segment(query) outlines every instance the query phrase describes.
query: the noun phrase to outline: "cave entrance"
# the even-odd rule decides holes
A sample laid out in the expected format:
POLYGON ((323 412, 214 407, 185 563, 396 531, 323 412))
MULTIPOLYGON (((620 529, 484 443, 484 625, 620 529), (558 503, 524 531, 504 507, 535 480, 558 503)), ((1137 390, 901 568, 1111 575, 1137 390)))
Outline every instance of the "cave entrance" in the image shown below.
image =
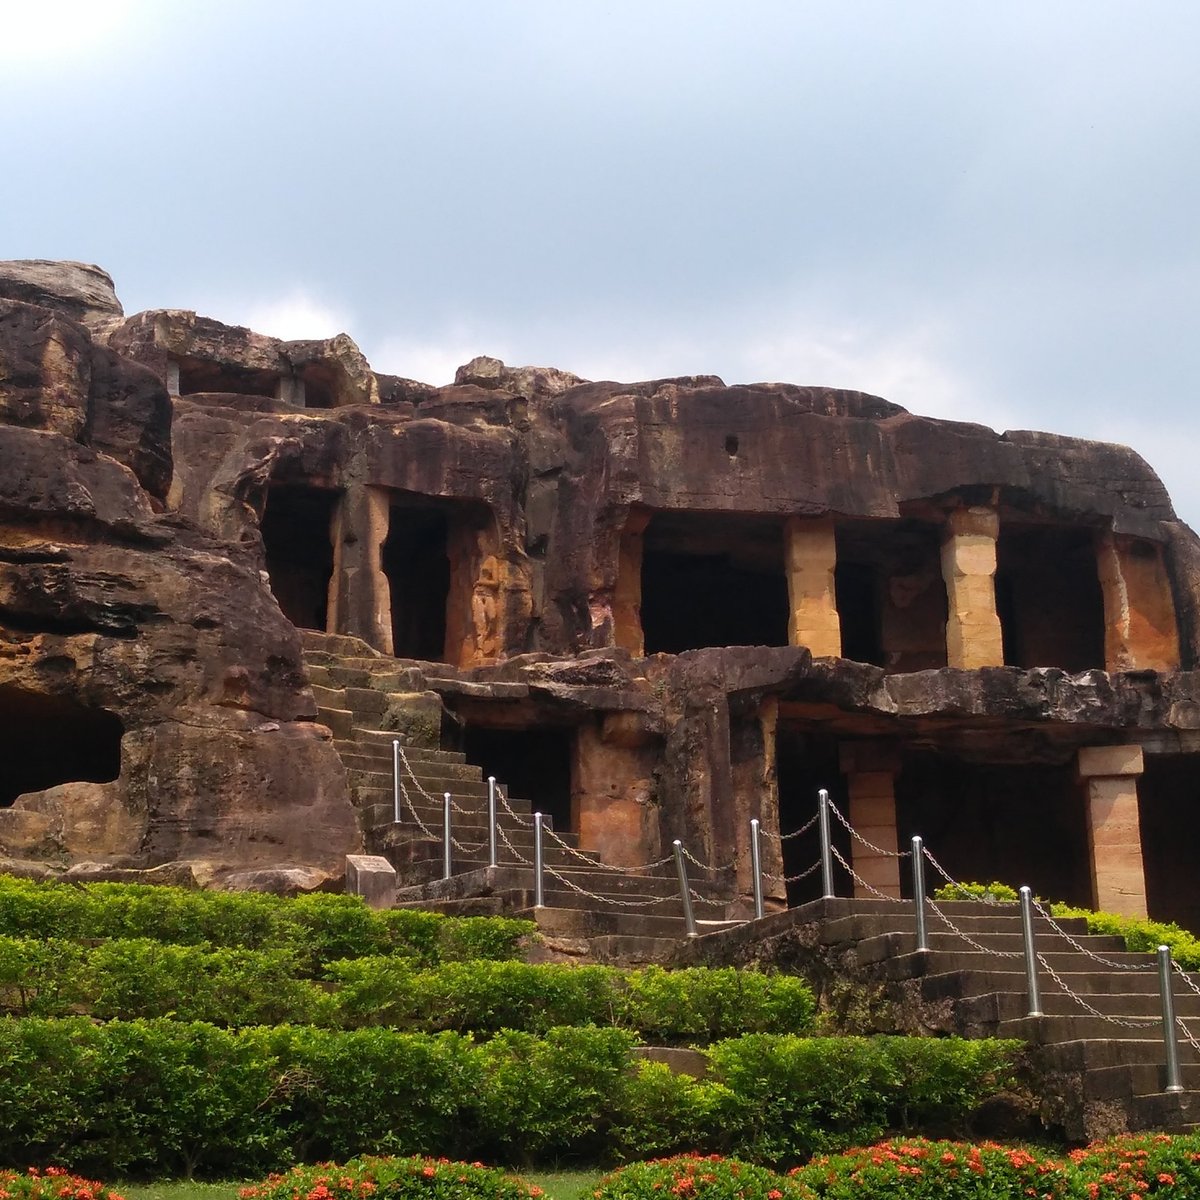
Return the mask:
POLYGON ((477 501, 431 497, 416 493, 394 492, 390 504, 388 534, 382 548, 382 569, 389 583, 393 653, 397 657, 431 661, 457 662, 471 630, 471 595, 483 558, 486 533, 493 524, 489 507, 477 501))
POLYGON ((170 384, 177 380, 178 394, 182 396, 198 393, 223 393, 275 397, 279 384, 281 372, 247 367, 188 356, 180 356, 169 360, 168 371, 170 384))
POLYGON ((0 686, 0 760, 5 764, 0 776, 0 807, 9 807, 19 795, 77 781, 110 782, 118 778, 120 771, 120 748, 124 727, 118 716, 104 709, 85 706, 66 698, 47 695, 12 686, 0 686))
POLYGON ((1195 848, 1200 842, 1200 754, 1146 754, 1144 761, 1144 772, 1138 782, 1139 819, 1149 916, 1155 920, 1176 922, 1194 932, 1200 932, 1200 891, 1195 868, 1195 848))
MULTIPOLYGON (((819 789, 826 789, 842 813, 849 812, 848 788, 840 767, 838 741, 834 736, 796 724, 781 722, 776 731, 776 767, 779 804, 779 831, 786 836, 806 825, 817 811, 819 789)), ((805 834, 782 841, 784 877, 795 876, 805 871, 820 859, 819 831, 815 823, 805 834)), ((821 874, 818 869, 803 879, 786 884, 789 908, 819 898, 822 894, 821 874)), ((830 822, 833 842, 847 861, 851 861, 850 835, 836 819, 830 822)), ((834 861, 835 883, 840 894, 849 894, 845 871, 834 861)))
POLYGON ((835 572, 835 593, 841 631, 842 657, 900 673, 946 667, 947 598, 941 570, 939 527, 913 519, 893 522, 842 522, 836 527, 837 561, 835 572))
POLYGON ((572 802, 572 755, 574 730, 565 727, 507 728, 490 727, 467 723, 463 731, 462 746, 468 763, 480 767, 485 777, 494 775, 506 797, 529 800, 532 811, 549 815, 554 829, 560 832, 576 830, 572 802))
POLYGON ((271 589, 282 612, 294 626, 325 632, 328 626, 328 599, 334 563, 332 536, 333 519, 340 492, 290 484, 270 484, 268 488, 261 528, 271 589))
MULTIPOLYGON (((1028 884, 1038 896, 1085 906, 1091 905, 1091 878, 1084 797, 1076 782, 1073 758, 1059 765, 1028 763, 989 764, 967 761, 926 748, 907 750, 895 787, 899 841, 905 847, 917 833, 953 878, 965 882, 1003 882, 1015 888, 1028 884)), ((902 872, 902 888, 911 895, 911 880, 908 869, 902 872)))
POLYGON ((782 523, 769 519, 714 513, 655 513, 645 530, 641 576, 641 614, 645 653, 676 653, 705 647, 746 646, 787 646, 789 603, 785 570, 782 523))
POLYGON ((997 545, 996 602, 1001 624, 1005 665, 1023 668, 1057 667, 1072 673, 1105 667, 1105 619, 1093 532, 1085 528, 1002 524, 997 545))

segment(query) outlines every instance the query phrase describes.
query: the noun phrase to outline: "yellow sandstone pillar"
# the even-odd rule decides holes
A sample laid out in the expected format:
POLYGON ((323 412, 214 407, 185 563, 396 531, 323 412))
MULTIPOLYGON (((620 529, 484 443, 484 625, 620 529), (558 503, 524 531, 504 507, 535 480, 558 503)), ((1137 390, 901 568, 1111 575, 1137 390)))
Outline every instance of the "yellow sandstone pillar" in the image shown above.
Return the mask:
POLYGON ((1161 547, 1153 542, 1121 536, 1108 531, 1100 537, 1097 548, 1098 575, 1103 597, 1105 628, 1105 664, 1108 671, 1137 670, 1173 671, 1180 667, 1179 635, 1173 597, 1161 547))
POLYGON ((996 545, 999 530, 998 513, 988 506, 952 510, 948 515, 946 535, 942 548, 942 569, 948 600, 948 616, 946 633, 948 666, 965 669, 1004 665, 1002 636, 995 595, 996 545))
POLYGON ((1094 908, 1140 918, 1147 915, 1146 891, 1140 834, 1137 788, 1137 780, 1143 771, 1143 753, 1139 746, 1124 745, 1083 748, 1078 753, 1078 774, 1085 789, 1088 836, 1094 908))
POLYGON ((834 521, 830 518, 790 518, 785 528, 785 562, 789 600, 789 645, 807 646, 814 657, 841 657, 841 633, 835 593, 836 544, 834 521))
POLYGON ((636 658, 644 657, 644 635, 641 617, 642 587, 642 573, 644 550, 644 535, 652 514, 648 512, 636 511, 630 513, 620 537, 617 572, 613 598, 613 624, 615 645, 627 650, 636 658))
POLYGON ((847 782, 849 801, 849 822, 866 841, 885 853, 877 853, 853 838, 851 844, 851 862, 854 870, 870 888, 854 880, 855 898, 869 898, 875 895, 871 888, 887 897, 900 898, 900 867, 894 784, 900 766, 898 754, 892 745, 870 742, 844 743, 840 749, 840 765, 847 782))

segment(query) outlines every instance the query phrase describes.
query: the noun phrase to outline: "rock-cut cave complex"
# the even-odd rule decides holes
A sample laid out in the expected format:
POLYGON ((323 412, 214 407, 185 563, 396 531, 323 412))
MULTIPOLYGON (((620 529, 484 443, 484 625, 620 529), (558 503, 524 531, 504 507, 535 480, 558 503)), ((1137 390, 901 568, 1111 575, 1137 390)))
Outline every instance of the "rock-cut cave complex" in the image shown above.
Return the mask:
MULTIPOLYGON (((443 388, 374 372, 350 337, 285 342, 177 309, 125 315, 107 273, 85 264, 0 262, 0 868, 30 875, 172 881, 281 890, 338 886, 350 854, 389 857, 403 882, 431 879, 411 835, 378 814, 389 795, 354 752, 354 724, 373 723, 377 744, 479 766, 611 864, 653 863, 680 838, 701 863, 732 863, 733 890, 749 895, 749 819, 778 836, 804 826, 823 787, 876 848, 901 848, 918 832, 956 878, 1029 883, 1040 895, 1200 926, 1200 887, 1191 858, 1200 829, 1200 547, 1151 469, 1133 450, 1074 438, 924 418, 864 392, 774 383, 730 386, 710 375, 617 384, 477 357, 443 388)), ((896 863, 837 833, 864 886, 897 896, 909 887, 896 863)), ((773 875, 798 875, 814 854, 810 836, 765 843, 773 875)), ((817 877, 769 888, 775 906, 819 895, 817 877)))

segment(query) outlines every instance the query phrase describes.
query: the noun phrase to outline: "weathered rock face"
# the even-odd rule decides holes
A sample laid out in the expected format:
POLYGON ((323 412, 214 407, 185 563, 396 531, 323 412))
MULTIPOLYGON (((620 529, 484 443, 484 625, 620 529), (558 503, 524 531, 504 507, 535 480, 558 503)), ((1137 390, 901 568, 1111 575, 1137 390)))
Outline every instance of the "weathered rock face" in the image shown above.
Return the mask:
POLYGON ((54 310, 93 331, 106 329, 123 318, 124 312, 115 292, 112 278, 101 268, 89 264, 40 260, 0 261, 0 294, 10 299, 54 310))
POLYGON ((252 551, 219 542, 162 507, 171 478, 170 405, 160 378, 94 342, 84 326, 46 308, 3 298, 0 304, 0 735, 6 767, 0 813, 0 853, 63 863, 98 859, 116 869, 144 869, 186 860, 208 879, 255 867, 311 867, 325 880, 341 873, 343 856, 359 843, 343 769, 317 714, 303 671, 296 631, 280 614, 252 551))
MULTIPOLYGON (((1200 781, 1200 542, 1176 519, 1161 482, 1132 450, 1057 436, 924 419, 862 392, 689 377, 622 385, 476 358, 445 388, 373 373, 349 337, 290 344, 177 310, 118 319, 95 298, 84 330, 77 285, 49 269, 31 306, 25 264, 0 275, 0 417, 3 683, 115 713, 125 726, 118 779, 90 779, 71 822, 59 792, 10 809, 14 853, 50 836, 72 857, 92 834, 107 846, 128 824, 95 815, 112 791, 141 831, 129 862, 213 859, 247 871, 260 862, 328 863, 354 840, 334 753, 315 730, 294 627, 351 635, 407 661, 404 689, 422 698, 422 738, 436 736, 429 704, 442 704, 441 737, 496 756, 536 731, 560 781, 560 817, 615 862, 650 862, 677 836, 748 885, 748 819, 777 834, 804 825, 817 786, 828 786, 877 847, 937 829, 960 875, 1020 871, 1043 892, 1085 900, 1090 892, 1186 919, 1200 918, 1200 895, 1179 886, 1178 836, 1200 830, 1184 799, 1200 781), (1113 775, 1087 776, 1080 750, 1117 743, 1138 748, 1113 775), (1113 844, 1102 823, 1133 803, 1141 836, 1113 844)), ((855 847, 860 878, 891 895, 903 886, 892 863, 855 847)), ((803 841, 767 845, 768 869, 778 877, 800 873, 803 841)))

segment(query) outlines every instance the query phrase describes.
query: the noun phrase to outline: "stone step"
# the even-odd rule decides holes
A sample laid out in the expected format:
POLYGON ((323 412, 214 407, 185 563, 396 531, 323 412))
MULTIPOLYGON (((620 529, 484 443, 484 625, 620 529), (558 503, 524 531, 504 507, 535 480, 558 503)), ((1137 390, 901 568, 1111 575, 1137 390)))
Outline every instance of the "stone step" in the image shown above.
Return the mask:
MULTIPOLYGON (((960 1011, 970 1018, 997 1022, 1027 1017, 1028 1003, 1023 974, 1012 976, 1012 990, 990 992, 977 996, 969 996, 960 1001, 960 1011)), ((1111 993, 1076 993, 1084 996, 1091 1007, 1106 1015, 1134 1019, 1158 1018, 1161 1014, 1161 997, 1156 990, 1142 993, 1119 992, 1111 993)), ((1048 1016, 1071 1016, 1085 1013, 1078 1001, 1063 991, 1054 990, 1053 980, 1041 979, 1040 1000, 1042 1012, 1048 1016)), ((1200 1019, 1200 995, 1181 987, 1176 983, 1175 1004, 1177 1016, 1200 1019)))
POLYGON ((427 690, 424 676, 416 670, 398 670, 391 666, 374 670, 351 667, 331 665, 325 668, 334 686, 344 688, 371 689, 386 692, 411 693, 427 690))
MULTIPOLYGON (((923 954, 913 953, 911 939, 898 938, 895 955, 880 953, 870 961, 880 963, 888 979, 899 980, 921 977, 926 974, 942 974, 960 971, 974 971, 987 973, 995 970, 999 962, 1012 962, 1020 967, 1021 959, 1000 960, 993 954, 968 950, 947 950, 935 949, 923 954)), ((1085 977, 1103 973, 1103 969, 1094 964, 1086 955, 1072 951, 1066 953, 1052 952, 1041 955, 1053 970, 1062 975, 1067 974, 1085 977)), ((1147 956, 1122 951, 1104 955, 1114 961, 1147 962, 1147 956)), ((1127 971, 1120 974, 1141 975, 1141 971, 1127 971)), ((1118 985, 1107 990, 1121 990, 1118 985)))
MULTIPOLYGON (((540 909, 519 910, 515 915, 534 919, 544 934, 590 938, 603 935, 664 937, 681 940, 687 936, 683 917, 633 915, 609 911, 547 907, 540 909)), ((734 921, 698 921, 698 932, 709 933, 742 923, 734 921)))
MULTIPOLYGON (((348 753, 366 756, 380 764, 380 768, 390 772, 392 768, 392 742, 399 737, 392 731, 366 730, 355 727, 351 736, 337 739, 336 746, 340 753, 348 753), (366 734, 373 735, 368 740, 366 734)), ((465 755, 460 752, 431 747, 421 747, 404 744, 403 748, 405 756, 415 766, 425 762, 450 763, 461 765, 466 763, 465 755)))
POLYGON ((325 687, 332 687, 331 672, 332 668, 312 665, 305 663, 305 669, 310 685, 317 685, 325 687))
MULTIPOLYGON (((879 962, 915 950, 915 932, 886 933, 866 938, 857 943, 855 950, 859 964, 879 962)), ((1099 935, 1083 935, 1077 940, 1089 950, 1114 962, 1146 962, 1149 956, 1125 952, 1123 940, 1115 936, 1099 935)), ((971 938, 986 950, 1008 954, 1023 960, 1023 942, 1019 929, 1003 933, 970 933, 971 938)), ((931 931, 927 936, 931 953, 979 952, 956 933, 931 931)), ((1069 943, 1058 938, 1037 942, 1037 952, 1048 957, 1070 954, 1086 960, 1086 955, 1071 948, 1069 943)))
MULTIPOLYGON (((455 781, 451 797, 463 808, 484 820, 487 809, 487 784, 472 784, 466 781, 455 781)), ((393 788, 390 782, 387 787, 375 787, 355 786, 354 793, 359 806, 382 804, 391 807, 394 802, 393 788)), ((407 787, 410 801, 425 820, 426 810, 441 821, 442 803, 440 798, 445 789, 435 790, 427 784, 423 785, 429 793, 438 798, 436 804, 424 799, 408 780, 407 787)), ((508 814, 502 804, 497 806, 499 819, 511 821, 514 826, 532 828, 532 816, 528 800, 514 799, 509 802, 509 808, 520 817, 520 821, 508 814)))
POLYGON ((349 710, 326 707, 318 705, 317 721, 329 727, 335 738, 349 737, 352 729, 354 716, 349 710))
MULTIPOLYGON (((1152 1043, 1157 1047, 1163 1047, 1163 1035, 1161 1018, 1116 1016, 1110 1020, 1088 1015, 1082 1009, 1076 1008, 1077 1015, 1064 1015, 1033 1017, 1023 1017, 1000 1021, 997 1031, 998 1036, 1019 1038, 1035 1045, 1057 1044, 1078 1039, 1118 1037, 1124 1040, 1152 1043)), ((1200 1016, 1180 1018, 1194 1037, 1200 1035, 1200 1016)), ((1181 1056, 1192 1057, 1185 1041, 1180 1038, 1181 1056)))
MULTIPOLYGON (((1007 971, 986 968, 998 961, 991 956, 980 956, 980 969, 966 969, 955 971, 935 971, 921 979, 922 996, 930 1000, 942 997, 976 996, 999 991, 1013 991, 1024 995, 1025 981, 1023 963, 1013 961, 1007 971)), ((1057 970, 1064 983, 1077 993, 1090 997, 1128 994, 1156 997, 1160 994, 1157 971, 1108 971, 1098 966, 1094 969, 1057 970)), ((1039 974, 1043 995, 1056 994, 1057 987, 1042 969, 1039 974)), ((1175 996, 1182 998, 1191 990, 1177 978, 1175 996)), ((1089 961, 1080 955, 1074 966, 1084 966, 1089 961)), ((1189 976, 1194 982, 1200 982, 1200 977, 1193 973, 1189 976)))
MULTIPOLYGON (((916 923, 915 914, 866 914, 835 918, 821 923, 820 940, 822 944, 831 945, 841 942, 860 941, 890 933, 915 936, 916 923)), ((966 915, 953 918, 957 926, 974 937, 987 933, 1022 935, 1019 916, 1009 913, 989 913, 981 915, 966 915)), ((1048 946, 1046 940, 1057 937, 1049 923, 1042 918, 1035 918, 1034 930, 1037 947, 1042 950, 1048 946)), ((1089 935, 1085 918, 1069 918, 1057 923, 1078 940, 1089 935)), ((931 913, 926 921, 930 933, 946 933, 946 927, 931 913)))
POLYGON ((361 656, 382 659, 386 657, 374 650, 363 640, 350 635, 331 634, 313 630, 300 629, 301 644, 306 656, 311 652, 324 652, 339 656, 361 656))
MULTIPOLYGON (((397 824, 394 820, 394 806, 390 799, 387 803, 383 803, 360 807, 359 811, 374 829, 393 830, 398 834, 415 837, 425 837, 409 809, 402 808, 401 821, 397 824)), ((485 814, 453 813, 451 834, 457 840, 468 843, 483 841, 487 836, 487 823, 485 814)), ((503 837, 497 837, 502 847, 505 838, 528 857, 532 857, 534 838, 533 832, 502 817, 498 821, 499 830, 503 831, 503 837)), ((440 810, 436 813, 418 806, 416 811, 420 818, 432 832, 437 845, 441 845, 442 814, 440 810)), ((578 833, 564 832, 556 835, 573 850, 578 850, 578 833)), ((562 848, 549 839, 544 839, 544 850, 547 855, 562 848)), ((588 856, 598 862, 597 855, 588 856)))
MULTIPOLYGON (((437 770, 430 769, 428 775, 423 771, 414 778, 406 775, 402 781, 409 793, 415 800, 421 796, 421 789, 440 799, 445 790, 454 795, 487 797, 487 784, 468 773, 464 775, 463 771, 473 772, 478 770, 465 764, 437 764, 437 770)), ((364 770, 354 767, 347 767, 347 777, 352 787, 386 790, 390 795, 393 788, 392 771, 364 770)))
MULTIPOLYGON (((402 779, 411 787, 414 777, 421 782, 431 778, 453 779, 478 783, 486 788, 479 769, 471 764, 446 761, 439 758, 426 758, 420 759, 409 756, 405 753, 412 772, 406 770, 402 761, 400 766, 402 779)), ((392 762, 373 756, 339 751, 343 764, 348 771, 353 771, 361 775, 377 775, 391 783, 393 772, 392 762)))

